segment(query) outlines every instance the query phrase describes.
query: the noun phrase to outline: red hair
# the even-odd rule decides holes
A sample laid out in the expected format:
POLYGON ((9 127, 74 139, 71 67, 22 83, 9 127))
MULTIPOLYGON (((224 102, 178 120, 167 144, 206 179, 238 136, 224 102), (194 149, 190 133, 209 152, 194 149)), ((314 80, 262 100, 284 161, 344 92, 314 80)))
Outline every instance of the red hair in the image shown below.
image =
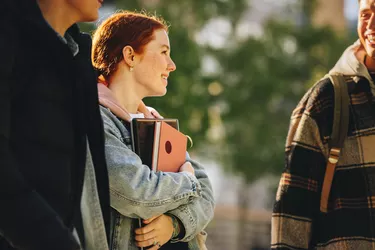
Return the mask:
POLYGON ((161 29, 168 31, 168 27, 166 23, 162 18, 146 14, 126 11, 122 11, 114 14, 100 24, 93 36, 92 59, 93 66, 99 71, 104 78, 108 78, 116 69, 117 65, 123 58, 122 51, 125 46, 131 46, 137 54, 142 54, 145 46, 152 40, 154 39, 154 31, 161 29))

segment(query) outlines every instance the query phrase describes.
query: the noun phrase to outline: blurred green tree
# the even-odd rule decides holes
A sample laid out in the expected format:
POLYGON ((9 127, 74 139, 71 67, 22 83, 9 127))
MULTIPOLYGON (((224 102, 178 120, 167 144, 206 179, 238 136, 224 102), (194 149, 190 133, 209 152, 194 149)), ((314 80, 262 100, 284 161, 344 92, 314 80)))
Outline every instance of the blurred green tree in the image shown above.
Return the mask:
POLYGON ((214 52, 220 63, 222 73, 219 77, 219 82, 224 86, 224 90, 217 99, 228 104, 226 111, 222 116, 225 123, 226 138, 225 143, 229 157, 228 166, 235 171, 239 172, 249 182, 268 173, 281 173, 284 160, 284 148, 291 112, 307 89, 314 83, 325 75, 334 65, 346 47, 355 40, 352 34, 338 34, 328 27, 314 27, 308 20, 314 6, 311 0, 307 0, 308 4, 293 6, 302 9, 307 17, 303 17, 304 22, 299 23, 272 19, 265 23, 263 36, 256 38, 250 37, 228 50, 214 52))

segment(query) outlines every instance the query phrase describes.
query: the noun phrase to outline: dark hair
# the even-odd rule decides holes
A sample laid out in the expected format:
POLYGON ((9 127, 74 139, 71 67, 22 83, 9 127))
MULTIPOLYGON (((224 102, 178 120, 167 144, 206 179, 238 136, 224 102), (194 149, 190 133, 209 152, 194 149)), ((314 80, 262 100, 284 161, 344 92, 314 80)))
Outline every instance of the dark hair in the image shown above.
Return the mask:
POLYGON ((114 14, 100 24, 93 36, 92 59, 93 66, 106 78, 110 76, 116 69, 117 65, 122 59, 122 49, 126 46, 131 46, 137 54, 142 54, 145 46, 152 40, 154 39, 154 31, 161 29, 168 31, 168 27, 166 23, 162 18, 146 14, 126 11, 122 11, 114 14))

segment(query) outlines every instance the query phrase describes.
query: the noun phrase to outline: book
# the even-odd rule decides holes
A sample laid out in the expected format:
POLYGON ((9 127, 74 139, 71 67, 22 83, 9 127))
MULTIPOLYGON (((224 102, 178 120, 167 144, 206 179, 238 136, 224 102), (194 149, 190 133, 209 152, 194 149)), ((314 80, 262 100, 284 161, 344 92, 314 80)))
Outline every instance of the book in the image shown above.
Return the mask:
POLYGON ((187 141, 187 137, 179 131, 174 128, 167 123, 163 121, 155 121, 154 137, 152 157, 152 162, 151 166, 153 171, 174 172, 178 172, 179 168, 183 165, 186 159, 187 141))
MULTIPOLYGON (((131 130, 132 144, 134 152, 141 158, 143 164, 149 166, 151 170, 158 171, 165 171, 165 169, 154 166, 153 168, 153 160, 154 156, 159 156, 159 146, 154 148, 155 134, 155 127, 161 125, 160 121, 170 126, 166 129, 171 132, 170 127, 173 128, 172 133, 174 135, 178 134, 178 138, 186 142, 183 142, 184 146, 183 158, 181 152, 179 156, 184 159, 180 166, 174 172, 177 172, 179 168, 185 161, 186 151, 186 145, 187 141, 186 136, 179 132, 179 125, 177 119, 168 119, 146 118, 134 118, 131 123, 131 130)), ((160 153, 163 159, 161 162, 164 162, 166 155, 168 158, 170 154, 166 154, 165 147, 164 143, 164 149, 160 151, 160 153)), ((159 140, 160 135, 168 135, 168 133, 160 133, 160 128, 156 128, 158 136, 155 139, 159 140)), ((175 144, 176 142, 175 138, 172 138, 168 145, 171 143, 175 144)), ((173 158, 175 154, 175 150, 173 150, 173 158)), ((159 159, 157 157, 155 160, 159 159)))

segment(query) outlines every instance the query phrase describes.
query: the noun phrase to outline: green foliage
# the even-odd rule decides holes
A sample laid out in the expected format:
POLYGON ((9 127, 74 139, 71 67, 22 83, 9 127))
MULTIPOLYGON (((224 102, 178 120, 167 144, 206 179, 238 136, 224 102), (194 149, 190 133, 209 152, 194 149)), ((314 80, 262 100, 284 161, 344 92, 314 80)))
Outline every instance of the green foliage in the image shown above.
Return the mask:
POLYGON ((86 23, 79 23, 80 30, 83 32, 90 34, 92 34, 95 29, 96 28, 94 23, 90 23, 84 22, 86 23))
POLYGON ((289 123, 290 113, 304 93, 312 84, 324 76, 335 63, 347 45, 353 42, 349 37, 337 34, 332 30, 326 27, 322 28, 317 28, 307 24, 300 26, 286 22, 271 20, 265 25, 265 34, 261 39, 250 38, 235 49, 225 54, 220 53, 223 71, 220 82, 227 83, 222 99, 228 103, 230 108, 223 118, 226 122, 227 139, 226 143, 229 151, 229 166, 243 175, 247 181, 251 181, 266 173, 281 173, 284 160, 284 145, 289 123), (228 79, 227 75, 234 75, 233 80, 228 79))

